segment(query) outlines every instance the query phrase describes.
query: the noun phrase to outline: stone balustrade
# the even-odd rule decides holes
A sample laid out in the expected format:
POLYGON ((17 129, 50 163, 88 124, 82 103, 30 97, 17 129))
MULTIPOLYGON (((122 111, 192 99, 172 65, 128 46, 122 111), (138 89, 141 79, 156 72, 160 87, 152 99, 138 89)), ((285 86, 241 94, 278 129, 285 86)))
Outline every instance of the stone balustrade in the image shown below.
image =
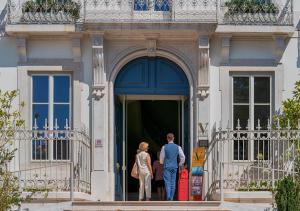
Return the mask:
POLYGON ((106 23, 119 22, 123 23, 148 22, 161 22, 166 23, 175 22, 190 23, 188 22, 205 23, 231 24, 236 25, 292 25, 293 17, 293 5, 292 0, 274 0, 270 1, 262 0, 258 0, 256 4, 249 4, 250 0, 242 0, 238 1, 228 0, 56 0, 52 1, 48 0, 8 0, 8 24, 16 24, 25 23, 30 24, 57 23, 61 24, 70 23, 106 23))

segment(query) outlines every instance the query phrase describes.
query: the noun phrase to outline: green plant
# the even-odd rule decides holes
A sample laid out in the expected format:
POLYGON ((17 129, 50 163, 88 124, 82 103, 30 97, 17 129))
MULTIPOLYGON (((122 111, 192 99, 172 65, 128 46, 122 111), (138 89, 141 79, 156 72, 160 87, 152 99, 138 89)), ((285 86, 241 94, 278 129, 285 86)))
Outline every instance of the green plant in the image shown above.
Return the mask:
POLYGON ((296 81, 295 85, 292 98, 286 99, 288 100, 283 101, 283 108, 281 113, 277 113, 273 118, 275 124, 278 120, 279 122, 281 127, 286 127, 288 126, 288 122, 289 120, 291 129, 297 129, 298 125, 298 121, 300 118, 300 81, 296 81))
POLYGON ((225 5, 228 9, 226 15, 231 15, 241 13, 264 13, 275 14, 279 12, 279 10, 275 4, 267 1, 261 0, 230 0, 226 2, 225 5))
POLYGON ((55 0, 27 0, 23 5, 23 13, 27 13, 29 12, 33 13, 40 12, 48 13, 52 12, 54 13, 63 12, 70 15, 74 20, 76 20, 80 18, 80 8, 81 8, 80 4, 71 0, 65 0, 64 3, 60 3, 55 0))
MULTIPOLYGON (((283 108, 281 113, 279 112, 275 115, 273 117, 273 122, 275 123, 279 122, 279 123, 282 128, 286 128, 290 125, 290 129, 298 129, 298 122, 300 119, 300 81, 296 81, 295 85, 292 98, 286 99, 288 100, 283 101, 283 108)), ((290 157, 288 158, 294 157, 294 159, 295 171, 298 172, 297 178, 300 183, 300 149, 299 140, 295 140, 293 141, 294 145, 294 153, 290 152, 285 156, 290 157)), ((274 124, 274 128, 276 128, 277 124, 274 124)))
POLYGON ((17 96, 17 91, 5 92, 0 92, 0 203, 0 211, 4 211, 9 209, 13 206, 19 206, 21 202, 25 200, 21 195, 21 191, 19 185, 19 181, 17 177, 13 173, 9 171, 8 167, 10 162, 14 158, 14 154, 16 150, 12 146, 13 140, 15 133, 15 127, 19 127, 23 125, 24 121, 20 119, 20 114, 18 110, 12 110, 12 103, 17 96))
POLYGON ((300 186, 299 182, 295 181, 292 176, 287 176, 282 180, 278 182, 278 185, 276 190, 275 199, 277 206, 278 210, 281 211, 293 211, 300 210, 300 186))

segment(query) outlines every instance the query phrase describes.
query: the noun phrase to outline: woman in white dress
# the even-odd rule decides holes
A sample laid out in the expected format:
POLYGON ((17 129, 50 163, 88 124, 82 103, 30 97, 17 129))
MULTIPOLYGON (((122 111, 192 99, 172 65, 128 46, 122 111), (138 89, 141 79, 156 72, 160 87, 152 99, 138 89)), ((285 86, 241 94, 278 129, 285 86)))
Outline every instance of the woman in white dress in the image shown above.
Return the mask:
POLYGON ((148 151, 147 153, 149 144, 146 142, 142 142, 139 144, 139 148, 137 152, 136 158, 136 162, 138 166, 139 178, 139 201, 142 201, 144 198, 144 194, 146 191, 146 199, 148 202, 151 198, 151 179, 153 178, 153 174, 151 164, 151 159, 149 154, 148 151))

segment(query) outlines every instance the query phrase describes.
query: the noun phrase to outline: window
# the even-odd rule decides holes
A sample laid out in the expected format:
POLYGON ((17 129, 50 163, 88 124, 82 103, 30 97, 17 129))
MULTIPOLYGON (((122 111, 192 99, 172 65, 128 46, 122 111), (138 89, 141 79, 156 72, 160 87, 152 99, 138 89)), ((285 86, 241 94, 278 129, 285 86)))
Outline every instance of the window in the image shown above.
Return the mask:
MULTIPOLYGON (((233 125, 236 130, 239 126, 239 130, 266 130, 268 125, 268 120, 271 116, 271 76, 234 76, 233 79, 233 118, 233 125)), ((260 133, 253 142, 249 141, 249 137, 246 138, 248 134, 241 131, 234 142, 233 151, 234 160, 264 159, 268 159, 269 155, 269 146, 268 141, 264 133, 260 133)))
POLYGON ((38 130, 39 132, 38 136, 33 139, 32 144, 32 160, 65 160, 69 159, 69 142, 66 138, 64 133, 48 135, 46 131, 43 134, 43 130, 64 130, 67 121, 69 125, 71 117, 71 77, 68 75, 32 75, 32 126, 34 130, 38 130))
MULTIPOLYGON (((157 11, 170 11, 170 4, 169 0, 153 0, 154 6, 154 10, 157 11)), ((151 6, 149 0, 134 0, 134 10, 137 11, 148 11, 151 6)))
POLYGON ((145 11, 149 10, 149 8, 148 1, 146 0, 134 0, 134 10, 137 11, 145 11))

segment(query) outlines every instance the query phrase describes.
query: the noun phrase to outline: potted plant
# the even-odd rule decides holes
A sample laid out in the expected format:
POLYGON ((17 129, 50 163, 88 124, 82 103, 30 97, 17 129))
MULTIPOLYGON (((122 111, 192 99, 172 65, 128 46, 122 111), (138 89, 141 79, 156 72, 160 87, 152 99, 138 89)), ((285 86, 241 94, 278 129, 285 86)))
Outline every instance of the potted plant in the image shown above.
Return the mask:
MULTIPOLYGON (((45 18, 46 21, 48 17, 52 17, 51 21, 56 21, 60 20, 59 18, 64 16, 69 20, 75 21, 79 19, 80 17, 80 9, 81 7, 79 3, 75 2, 72 0, 65 0, 64 3, 59 2, 56 0, 29 0, 24 3, 22 7, 23 21, 32 20, 36 20, 35 15, 37 14, 41 15, 42 13, 45 18)), ((39 20, 42 21, 44 20, 39 20)))
POLYGON ((260 22, 272 22, 276 21, 276 17, 279 12, 278 8, 275 4, 265 0, 227 0, 229 1, 225 2, 225 6, 227 10, 224 15, 225 22, 240 22, 242 23, 259 21, 260 22))

